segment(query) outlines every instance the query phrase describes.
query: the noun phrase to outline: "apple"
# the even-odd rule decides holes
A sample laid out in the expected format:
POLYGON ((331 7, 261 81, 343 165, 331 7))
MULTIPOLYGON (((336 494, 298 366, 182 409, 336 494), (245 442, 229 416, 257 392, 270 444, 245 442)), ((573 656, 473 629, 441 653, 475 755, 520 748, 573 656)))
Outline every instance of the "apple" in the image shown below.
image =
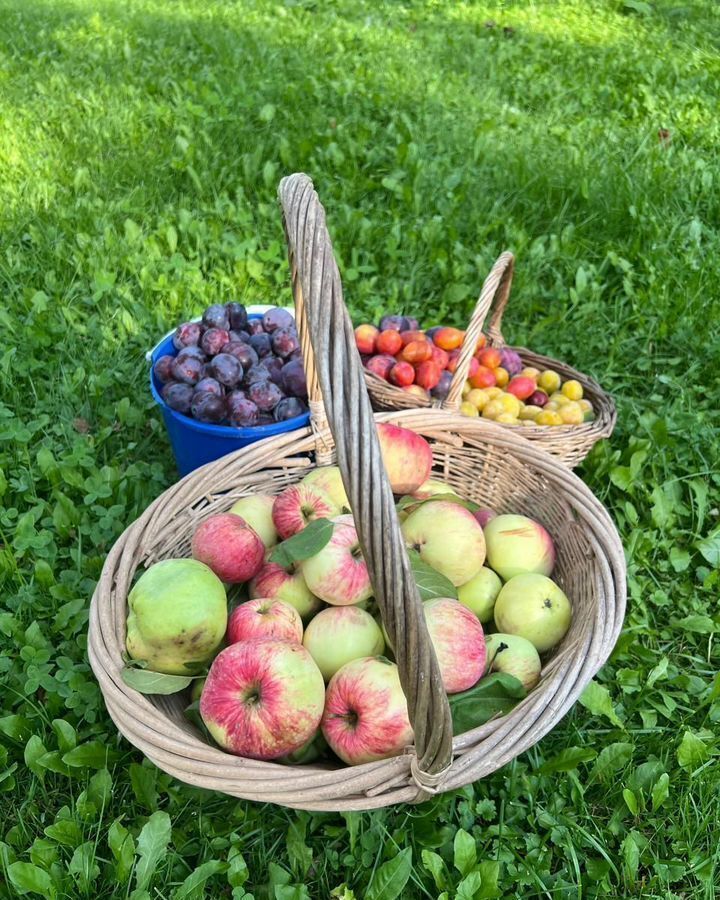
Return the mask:
POLYGON ((432 465, 432 451, 429 443, 424 437, 408 429, 387 423, 377 423, 377 432, 386 471, 393 493, 398 494, 412 494, 429 478, 432 465))
POLYGON ((281 539, 284 540, 303 530, 310 521, 317 518, 330 518, 341 512, 340 508, 331 501, 329 497, 319 490, 311 485, 300 483, 290 487, 277 496, 274 502, 272 513, 273 522, 281 539))
POLYGON ((272 513, 275 497, 268 495, 259 494, 240 498, 230 509, 230 513, 241 516, 253 529, 258 535, 266 548, 274 546, 278 543, 278 535, 272 519, 272 513))
POLYGON ((304 744, 300 748, 285 756, 277 758, 277 762, 288 765, 304 765, 317 761, 329 748, 320 728, 316 733, 304 744))
POLYGON ((475 576, 464 584, 458 587, 458 601, 473 612, 482 623, 488 622, 492 619, 495 602, 502 587, 502 582, 495 572, 484 565, 475 576))
POLYGON ((324 609, 315 616, 308 625, 303 638, 303 644, 310 653, 327 682, 342 666, 355 659, 382 654, 385 645, 382 633, 377 623, 369 613, 355 606, 338 606, 324 609))
POLYGON ((484 527, 488 563, 505 581, 519 574, 534 573, 549 576, 552 572, 555 562, 555 552, 552 540, 545 528, 537 522, 525 516, 505 514, 495 517, 484 527))
POLYGON ((149 670, 170 674, 191 675, 186 664, 209 661, 223 639, 227 623, 227 603, 225 587, 219 577, 206 565, 193 559, 168 559, 150 566, 141 576, 128 595, 128 607, 126 649, 132 659, 145 661, 149 670))
POLYGON ((249 595, 251 599, 274 599, 283 601, 291 605, 299 614, 305 620, 322 607, 322 602, 310 591, 298 566, 294 564, 288 567, 266 560, 262 567, 249 584, 249 595))
POLYGON ((486 646, 483 628, 475 614, 456 600, 449 598, 438 598, 422 603, 427 627, 438 661, 444 688, 448 694, 457 693, 468 689, 474 685, 484 673, 486 657, 486 646))
POLYGON ((335 466, 321 466, 314 469, 303 478, 301 484, 309 485, 327 496, 339 510, 350 509, 350 505, 344 485, 339 467, 335 466))
POLYGON ((555 646, 564 636, 568 630, 572 616, 571 604, 561 588, 548 577, 538 574, 521 574, 510 578, 500 591, 495 604, 494 615, 496 625, 500 632, 521 636, 530 641, 535 647, 541 653, 555 646))
POLYGON ((407 547, 416 550, 423 561, 445 576, 456 586, 464 584, 477 574, 485 562, 485 542, 482 529, 472 513, 463 507, 448 500, 438 500, 421 506, 412 512, 402 524, 401 528, 407 547))
POLYGON ((325 694, 324 680, 312 658, 301 644, 269 639, 236 643, 221 651, 211 665, 200 701, 200 714, 211 735, 222 748, 237 755, 260 760, 270 760, 296 751, 314 735, 322 718, 325 694))
POLYGON ((502 672, 516 677, 523 685, 526 691, 531 690, 539 681, 542 664, 538 652, 533 644, 525 638, 512 634, 494 633, 486 637, 486 649, 487 653, 486 672, 502 672))
POLYGON ((414 497, 420 500, 424 500, 437 495, 451 495, 459 498, 457 492, 449 485, 439 480, 430 478, 421 485, 412 495, 414 497))
POLYGON ((326 603, 338 606, 347 606, 359 603, 374 595, 366 563, 362 554, 352 516, 347 515, 335 518, 332 536, 324 548, 316 554, 300 563, 301 572, 310 591, 326 603))
POLYGON ((483 529, 485 528, 488 522, 497 517, 497 513, 493 510, 488 508, 480 508, 473 513, 475 517, 483 529))
POLYGON ((286 602, 278 599, 256 598, 240 604, 229 615, 226 639, 229 645, 245 640, 272 639, 301 643, 303 639, 303 627, 300 615, 294 607, 286 602))
POLYGON ((211 516, 203 521, 195 530, 191 545, 193 558, 207 565, 223 582, 240 583, 251 579, 262 566, 265 550, 263 543, 257 534, 243 518, 230 512, 211 516))
POLYGON ((367 657, 349 662, 334 675, 327 688, 325 706, 321 723, 322 732, 331 749, 347 764, 355 765, 399 755, 413 740, 413 733, 408 714, 406 698, 401 687, 397 665, 381 657, 367 657))

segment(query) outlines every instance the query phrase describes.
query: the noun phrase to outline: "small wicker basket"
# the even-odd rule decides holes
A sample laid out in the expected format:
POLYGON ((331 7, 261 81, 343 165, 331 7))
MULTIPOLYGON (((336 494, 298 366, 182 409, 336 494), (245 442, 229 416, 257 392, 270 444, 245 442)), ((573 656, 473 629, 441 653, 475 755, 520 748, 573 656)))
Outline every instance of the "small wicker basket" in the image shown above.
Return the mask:
POLYGON ((298 325, 305 359, 313 416, 311 427, 259 442, 198 469, 164 492, 118 539, 107 558, 91 604, 88 652, 109 712, 121 733, 159 767, 184 782, 234 796, 311 810, 359 810, 424 799, 431 794, 455 789, 486 776, 532 746, 560 721, 610 654, 621 629, 625 605, 625 564, 618 534, 602 505, 576 476, 537 446, 496 425, 431 409, 373 415, 322 209, 309 177, 295 174, 281 182, 280 193, 289 247, 298 325), (404 755, 351 768, 332 762, 293 766, 236 757, 209 744, 185 718, 186 695, 148 696, 136 692, 122 681, 128 593, 138 569, 161 559, 189 555, 192 530, 206 516, 228 510, 238 497, 257 492, 278 493, 315 467, 338 461, 383 621, 393 646, 416 739, 404 755), (435 473, 467 497, 501 511, 525 512, 543 522, 553 535, 558 553, 554 577, 572 600, 573 625, 560 645, 545 659, 540 684, 508 714, 453 738, 449 707, 401 533, 376 434, 375 421, 391 421, 424 435, 432 444, 435 473))
MULTIPOLYGON (((436 407, 458 413, 462 399, 462 392, 476 347, 489 311, 494 304, 494 309, 487 327, 487 346, 501 348, 507 346, 501 331, 501 325, 511 288, 514 266, 514 255, 505 251, 495 263, 486 279, 469 323, 449 392, 444 402, 425 399, 391 384, 370 371, 365 370, 365 379, 375 410, 383 410, 436 407)), ((615 426, 616 412, 613 400, 593 379, 561 362, 521 347, 515 347, 525 366, 556 370, 563 380, 574 379, 582 384, 585 397, 591 402, 595 411, 595 420, 580 425, 548 426, 502 424, 502 428, 518 431, 523 437, 535 442, 570 467, 579 465, 597 441, 610 436, 615 426)))

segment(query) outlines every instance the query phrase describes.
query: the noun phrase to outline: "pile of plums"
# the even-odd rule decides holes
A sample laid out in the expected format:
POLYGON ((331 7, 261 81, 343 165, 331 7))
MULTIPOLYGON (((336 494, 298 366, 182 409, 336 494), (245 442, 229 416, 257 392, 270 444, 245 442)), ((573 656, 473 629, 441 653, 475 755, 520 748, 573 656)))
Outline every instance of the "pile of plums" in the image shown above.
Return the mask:
POLYGON ((173 334, 173 345, 178 353, 160 356, 153 365, 154 374, 163 386, 160 394, 170 408, 204 423, 225 424, 236 427, 251 427, 289 420, 307 412, 307 388, 298 335, 292 314, 283 308, 271 308, 261 317, 249 317, 243 304, 232 302, 224 304, 213 304, 206 309, 200 321, 182 323, 173 334))

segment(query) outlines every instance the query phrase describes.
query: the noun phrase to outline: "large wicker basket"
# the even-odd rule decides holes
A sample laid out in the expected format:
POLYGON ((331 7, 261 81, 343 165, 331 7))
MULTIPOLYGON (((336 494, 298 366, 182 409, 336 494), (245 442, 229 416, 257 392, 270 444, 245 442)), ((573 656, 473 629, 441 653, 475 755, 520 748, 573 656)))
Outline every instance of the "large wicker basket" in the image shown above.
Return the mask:
POLYGON ((280 191, 289 245, 297 318, 304 350, 313 412, 312 427, 259 442, 195 471, 162 494, 119 538, 106 560, 91 606, 88 650, 109 711, 121 733, 160 768, 187 783, 239 797, 313 810, 357 810, 421 800, 433 793, 455 789, 487 775, 532 746, 565 715, 612 650, 622 625, 625 603, 625 569, 622 549, 611 519, 586 486, 562 464, 535 445, 500 427, 436 410, 419 410, 373 415, 322 210, 309 178, 296 174, 282 181, 280 191), (295 767, 236 757, 208 744, 184 716, 187 696, 145 696, 122 681, 127 596, 137 570, 163 558, 188 555, 191 531, 205 516, 227 510, 238 497, 256 492, 278 493, 313 468, 336 460, 341 469, 381 614, 395 652, 416 740, 403 756, 350 768, 328 762, 295 767), (502 511, 522 511, 540 519, 553 535, 558 553, 555 575, 572 601, 574 614, 570 632, 545 661, 540 684, 508 714, 453 738, 449 707, 401 535, 391 491, 383 466, 374 422, 393 421, 424 435, 432 444, 436 474, 468 497, 502 511))
MULTIPOLYGON (((486 330, 488 346, 500 348, 507 346, 501 331, 502 319, 509 298, 514 268, 514 255, 505 251, 495 263, 485 281, 468 326, 458 362, 448 394, 444 401, 426 400, 413 393, 391 384, 368 370, 364 374, 375 410, 384 410, 438 407, 457 414, 462 400, 462 392, 476 347, 489 311, 494 308, 486 330)), ((594 421, 579 425, 547 426, 502 424, 504 428, 521 433, 523 437, 535 442, 572 468, 579 465, 597 441, 611 435, 616 421, 616 412, 613 400, 592 378, 555 359, 541 355, 522 347, 514 347, 525 365, 535 367, 541 370, 552 369, 559 373, 563 381, 574 378, 582 384, 585 398, 590 400, 595 411, 594 421)))

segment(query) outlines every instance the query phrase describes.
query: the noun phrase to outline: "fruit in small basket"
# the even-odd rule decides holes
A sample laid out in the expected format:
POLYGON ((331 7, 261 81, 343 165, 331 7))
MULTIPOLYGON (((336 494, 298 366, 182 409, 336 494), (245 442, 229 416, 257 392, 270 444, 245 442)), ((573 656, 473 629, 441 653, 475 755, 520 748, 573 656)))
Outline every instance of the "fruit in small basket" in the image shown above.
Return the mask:
POLYGON ((468 381, 471 387, 477 389, 482 389, 491 387, 497 384, 497 370, 493 370, 479 364, 477 371, 469 377, 468 381))
POLYGON ((338 466, 318 466, 313 469, 303 478, 301 483, 313 487, 328 497, 339 511, 349 510, 350 506, 340 470, 338 466))
POLYGON ((483 530, 471 512, 452 501, 439 500, 421 506, 411 513, 401 526, 406 546, 418 553, 423 561, 445 576, 456 586, 464 584, 476 575, 485 562, 485 542, 483 530))
POLYGON ((525 400, 532 396, 537 391, 536 383, 532 378, 520 375, 511 378, 507 386, 507 392, 515 396, 520 400, 525 400))
POLYGON ((447 496, 449 495, 458 497, 457 493, 451 486, 439 480, 430 478, 411 494, 419 500, 425 500, 431 497, 441 495, 447 496))
POLYGON ((231 583, 241 583, 249 580, 258 572, 263 563, 265 547, 258 535, 242 517, 232 513, 221 513, 209 517, 199 524, 192 535, 192 557, 207 565, 223 581, 231 583))
POLYGON ((247 523, 258 535, 266 548, 274 547, 278 541, 278 535, 272 517, 272 513, 275 497, 268 495, 257 494, 239 498, 228 511, 243 518, 247 523))
POLYGON ((412 384, 415 378, 415 371, 412 365, 408 362, 404 361, 400 361, 395 363, 388 373, 387 379, 396 386, 403 387, 412 384))
POLYGON ((546 407, 536 417, 534 421, 536 425, 545 426, 555 426, 564 424, 560 416, 557 412, 546 407))
POLYGON ((437 364, 431 360, 422 362, 416 367, 415 374, 415 384, 424 389, 429 391, 436 387, 440 380, 441 374, 441 370, 437 364))
POLYGON ((525 638, 511 634, 494 633, 486 636, 486 649, 487 653, 486 672, 501 672, 511 675, 521 681, 526 691, 530 691, 539 681, 542 665, 538 652, 533 644, 525 638))
POLYGON ((460 413, 465 416, 470 417, 475 417, 479 416, 479 411, 477 407, 473 403, 468 400, 463 400, 460 406, 460 413))
POLYGON ((500 361, 499 365, 507 372, 509 376, 513 376, 519 374, 523 367, 522 361, 520 355, 514 350, 510 348, 502 348, 500 351, 500 361))
POLYGON ((551 537, 541 524, 528 517, 520 515, 505 514, 493 518, 484 528, 488 565, 506 581, 516 575, 527 573, 536 573, 548 576, 552 573, 555 562, 555 550, 551 537))
POLYGON ((485 347, 477 353, 477 359, 480 364, 481 365, 491 369, 495 369, 501 365, 502 361, 501 353, 497 348, 491 347, 485 347))
MULTIPOLYGON (((403 342, 399 332, 392 330, 380 331, 376 334, 374 349, 378 354, 385 354, 393 356, 401 351, 403 346, 403 342)), ((356 341, 357 339, 357 333, 360 328, 371 328, 374 326, 360 326, 356 331, 356 341)), ((364 346, 369 346, 369 340, 364 343, 364 346)), ((364 350, 363 352, 375 352, 372 350, 368 351, 364 350)))
POLYGON ((385 354, 372 357, 368 360, 365 367, 371 372, 384 380, 389 380, 389 373, 397 363, 396 359, 392 356, 385 354))
POLYGON ((541 374, 541 371, 535 367, 525 367, 520 371, 520 376, 529 378, 536 382, 541 374))
POLYGON ((543 408, 548 403, 549 397, 543 390, 535 390, 528 399, 528 404, 536 407, 543 408))
POLYGON ((376 341, 381 332, 374 325, 364 324, 357 327, 354 332, 356 345, 359 353, 364 354, 372 354, 376 348, 376 341))
POLYGON ((162 388, 161 395, 166 404, 172 409, 178 412, 186 414, 190 412, 193 398, 195 391, 193 386, 188 384, 177 382, 169 382, 162 388))
POLYGON ((190 409, 193 417, 198 421, 210 424, 219 424, 225 417, 227 413, 227 406, 224 398, 208 391, 194 392, 192 399, 190 409))
POLYGON ((414 365, 430 360, 432 356, 432 350, 429 342, 422 340, 414 340, 406 344, 400 352, 400 356, 403 361, 408 362, 414 365))
POLYGON ((187 675, 189 671, 186 664, 204 662, 210 659, 224 637, 227 623, 227 602, 225 589, 220 579, 204 563, 191 559, 168 559, 150 566, 141 576, 128 595, 128 608, 126 649, 132 659, 145 661, 150 671, 187 675))
POLYGON ((289 487, 276 497, 273 508, 273 521, 281 539, 284 540, 303 530, 309 522, 317 518, 330 518, 340 513, 340 508, 322 491, 311 485, 300 483, 289 487))
POLYGON ((299 644, 269 639, 236 643, 222 651, 213 661, 200 700, 200 714, 211 735, 223 749, 244 757, 267 760, 283 756, 300 748, 313 736, 322 718, 325 687, 321 674, 309 653, 299 644))
POLYGON ((321 608, 322 602, 310 591, 300 570, 296 564, 286 567, 266 559, 259 571, 249 583, 248 590, 251 599, 266 598, 282 600, 294 607, 303 619, 307 619, 321 608))
POLYGON ((572 609, 569 601, 562 589, 548 577, 538 574, 522 574, 510 578, 502 588, 496 601, 494 615, 496 625, 500 632, 505 632, 523 637, 530 641, 540 653, 550 650, 565 636, 571 623, 572 609))
POLYGON ((226 639, 228 644, 232 644, 247 640, 273 639, 299 643, 303 641, 303 627, 300 615, 292 605, 278 599, 256 598, 240 604, 229 614, 226 639))
POLYGON ((491 371, 494 371, 496 383, 498 387, 505 388, 510 380, 510 374, 501 365, 495 369, 491 371))
POLYGON ((560 389, 561 382, 561 378, 559 374, 553 370, 544 370, 537 378, 538 387, 548 395, 560 389))
POLYGON ((457 693, 468 689, 474 685, 484 673, 486 656, 486 649, 483 628, 475 614, 455 599, 439 598, 423 602, 423 610, 427 627, 437 658, 444 688, 448 694, 457 693))
POLYGON ((382 631, 373 617, 365 610, 352 606, 328 607, 320 612, 308 623, 303 639, 303 644, 316 662, 325 680, 329 681, 336 672, 352 660, 381 654, 385 646, 382 631))
POLYGON ((461 347, 464 337, 464 333, 458 329, 453 327, 442 327, 432 335, 433 342, 441 349, 447 351, 451 351, 461 347))
POLYGON ((576 425, 584 423, 584 413, 578 401, 571 401, 559 408, 558 412, 563 423, 567 425, 576 425))
POLYGON ((458 587, 458 598, 459 602, 473 612, 482 623, 491 622, 495 602, 502 586, 502 583, 496 572, 484 565, 473 578, 458 587))
POLYGON ((382 332, 388 330, 393 330, 399 332, 408 330, 408 321, 405 317, 396 315, 387 315, 380 320, 379 329, 382 332))
POLYGON ((573 401, 577 401, 583 398, 583 388, 579 381, 572 379, 565 382, 562 386, 561 390, 564 396, 573 401))
POLYGON ((429 477, 432 466, 432 450, 427 440, 416 432, 388 423, 377 423, 377 434, 386 471, 393 493, 398 494, 414 493, 429 477))
POLYGON ((350 766, 391 757, 401 753, 414 739, 407 709, 407 702, 401 686, 397 666, 383 657, 367 657, 347 663, 333 677, 328 685, 321 725, 323 734, 334 753, 350 766))
POLYGON ((348 606, 362 602, 372 596, 373 590, 365 560, 363 556, 354 524, 350 515, 338 516, 334 521, 333 533, 328 543, 316 554, 300 562, 300 569, 310 591, 326 603, 337 606, 348 606))
POLYGON ((447 371, 443 371, 436 387, 431 390, 431 394, 434 399, 441 400, 445 400, 449 392, 452 381, 452 374, 447 371))

